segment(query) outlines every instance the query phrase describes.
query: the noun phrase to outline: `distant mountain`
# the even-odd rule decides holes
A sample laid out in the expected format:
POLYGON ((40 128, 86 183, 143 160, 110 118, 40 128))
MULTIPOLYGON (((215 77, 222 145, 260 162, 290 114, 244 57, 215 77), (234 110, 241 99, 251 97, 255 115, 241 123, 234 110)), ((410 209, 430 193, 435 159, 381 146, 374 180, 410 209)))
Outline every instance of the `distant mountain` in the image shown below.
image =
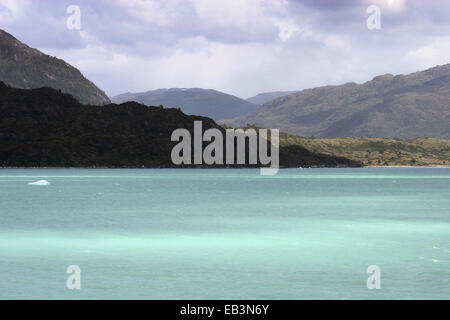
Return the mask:
POLYGON ((134 101, 150 105, 162 105, 165 107, 180 108, 185 113, 191 115, 199 115, 211 118, 215 120, 221 120, 236 117, 255 110, 259 107, 258 106, 237 97, 214 90, 195 88, 186 89, 176 88, 171 89, 161 89, 138 93, 126 93, 110 98, 115 103, 122 103, 128 101, 134 101))
POLYGON ((15 38, 7 32, 0 30, 0 80, 9 85, 14 87, 27 89, 31 88, 50 87, 55 89, 59 89, 63 92, 71 94, 81 102, 87 104, 99 105, 110 103, 110 101, 106 94, 88 80, 75 68, 64 61, 47 55, 35 49, 29 47, 15 38))
POLYGON ((270 101, 254 112, 223 122, 228 125, 239 127, 245 126, 249 123, 255 125, 270 128, 277 128, 285 132, 301 136, 330 137, 377 137, 409 139, 419 137, 450 138, 450 64, 447 64, 407 75, 399 75, 395 76, 388 74, 376 77, 372 80, 362 84, 350 83, 337 86, 328 86, 305 90, 270 101))
POLYGON ((270 92, 257 94, 257 95, 246 99, 246 101, 250 102, 257 105, 262 105, 268 102, 277 98, 289 95, 298 91, 277 91, 275 92, 270 92))
MULTIPOLYGON (((209 118, 186 115, 177 109, 166 109, 158 107, 150 107, 134 102, 128 102, 120 105, 90 106, 82 105, 73 97, 50 88, 44 88, 27 90, 11 88, 0 82, 0 166, 37 167, 47 166, 54 167, 173 167, 170 156, 173 147, 177 142, 171 142, 171 134, 175 129, 186 128, 193 135, 194 120, 202 121, 203 130, 215 128, 225 133, 225 130, 209 118)), ((313 166, 362 166, 359 162, 349 160, 345 158, 313 153, 300 146, 280 147, 280 165, 284 167, 313 166)))

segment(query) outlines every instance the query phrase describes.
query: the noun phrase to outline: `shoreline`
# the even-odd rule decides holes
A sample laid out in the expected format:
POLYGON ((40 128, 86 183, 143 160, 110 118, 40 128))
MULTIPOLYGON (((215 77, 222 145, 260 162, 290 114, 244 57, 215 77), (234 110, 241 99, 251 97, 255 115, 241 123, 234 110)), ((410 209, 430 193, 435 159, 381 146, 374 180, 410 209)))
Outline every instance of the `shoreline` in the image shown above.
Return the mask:
POLYGON ((364 166, 364 168, 450 168, 450 165, 430 165, 416 166, 398 165, 394 165, 390 166, 364 166))
MULTIPOLYGON (((104 167, 100 166, 78 167, 29 167, 7 166, 0 166, 0 169, 260 169, 260 167, 210 167, 206 166, 192 167, 180 167, 176 166, 170 167, 110 167, 106 166, 104 167)), ((401 165, 397 166, 364 166, 360 167, 344 166, 337 166, 333 167, 321 166, 299 167, 280 167, 279 170, 286 169, 344 169, 353 168, 357 169, 370 168, 450 168, 450 165, 436 165, 416 166, 412 166, 401 165)))

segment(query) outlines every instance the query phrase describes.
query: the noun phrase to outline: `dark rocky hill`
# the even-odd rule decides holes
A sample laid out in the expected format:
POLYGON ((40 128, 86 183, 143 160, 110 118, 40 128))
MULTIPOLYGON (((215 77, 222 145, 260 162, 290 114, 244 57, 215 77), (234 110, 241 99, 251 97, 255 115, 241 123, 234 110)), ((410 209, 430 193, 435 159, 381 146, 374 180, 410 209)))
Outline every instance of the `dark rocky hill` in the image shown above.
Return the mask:
MULTIPOLYGON (((186 115, 178 109, 165 109, 158 107, 150 107, 134 102, 128 102, 120 105, 114 104, 95 106, 81 104, 72 96, 50 88, 31 89, 29 90, 12 88, 0 82, 0 166, 39 167, 172 167, 171 151, 176 142, 171 142, 171 134, 175 129, 186 128, 193 134, 194 121, 198 120, 202 121, 203 129, 216 128, 224 133, 224 129, 218 125, 210 118, 186 115)), ((280 147, 280 162, 283 167, 314 166, 361 166, 358 162, 339 157, 313 153, 299 146, 280 147)))

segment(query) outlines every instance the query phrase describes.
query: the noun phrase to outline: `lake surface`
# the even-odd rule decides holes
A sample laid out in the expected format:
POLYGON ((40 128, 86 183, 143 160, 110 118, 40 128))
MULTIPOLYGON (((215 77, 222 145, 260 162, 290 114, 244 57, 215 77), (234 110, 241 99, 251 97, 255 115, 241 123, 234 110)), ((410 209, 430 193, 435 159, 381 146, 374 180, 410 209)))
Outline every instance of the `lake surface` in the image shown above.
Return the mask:
POLYGON ((259 176, 259 170, 242 169, 0 169, 0 299, 376 299, 450 299, 450 168, 365 168, 361 169, 297 169, 281 170, 276 176, 259 176), (81 290, 66 289, 67 269, 72 264, 81 268, 81 290), (379 266, 381 273, 381 289, 368 290, 366 268, 371 265, 379 266), (52 183, 46 186, 27 185, 42 178, 52 183))

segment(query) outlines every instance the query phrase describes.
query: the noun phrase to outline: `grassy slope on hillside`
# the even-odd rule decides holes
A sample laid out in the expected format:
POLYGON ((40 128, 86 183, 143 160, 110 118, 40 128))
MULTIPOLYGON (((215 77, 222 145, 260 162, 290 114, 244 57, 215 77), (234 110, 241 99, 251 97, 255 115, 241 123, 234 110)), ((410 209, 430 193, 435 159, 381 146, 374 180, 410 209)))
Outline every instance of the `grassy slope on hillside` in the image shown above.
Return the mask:
POLYGON ((297 145, 302 146, 313 152, 343 157, 358 161, 367 166, 387 165, 394 166, 406 165, 411 166, 442 165, 450 165, 450 140, 430 138, 418 138, 410 140, 391 139, 383 138, 331 138, 327 139, 307 138, 297 136, 284 133, 280 133, 280 146, 297 145))

